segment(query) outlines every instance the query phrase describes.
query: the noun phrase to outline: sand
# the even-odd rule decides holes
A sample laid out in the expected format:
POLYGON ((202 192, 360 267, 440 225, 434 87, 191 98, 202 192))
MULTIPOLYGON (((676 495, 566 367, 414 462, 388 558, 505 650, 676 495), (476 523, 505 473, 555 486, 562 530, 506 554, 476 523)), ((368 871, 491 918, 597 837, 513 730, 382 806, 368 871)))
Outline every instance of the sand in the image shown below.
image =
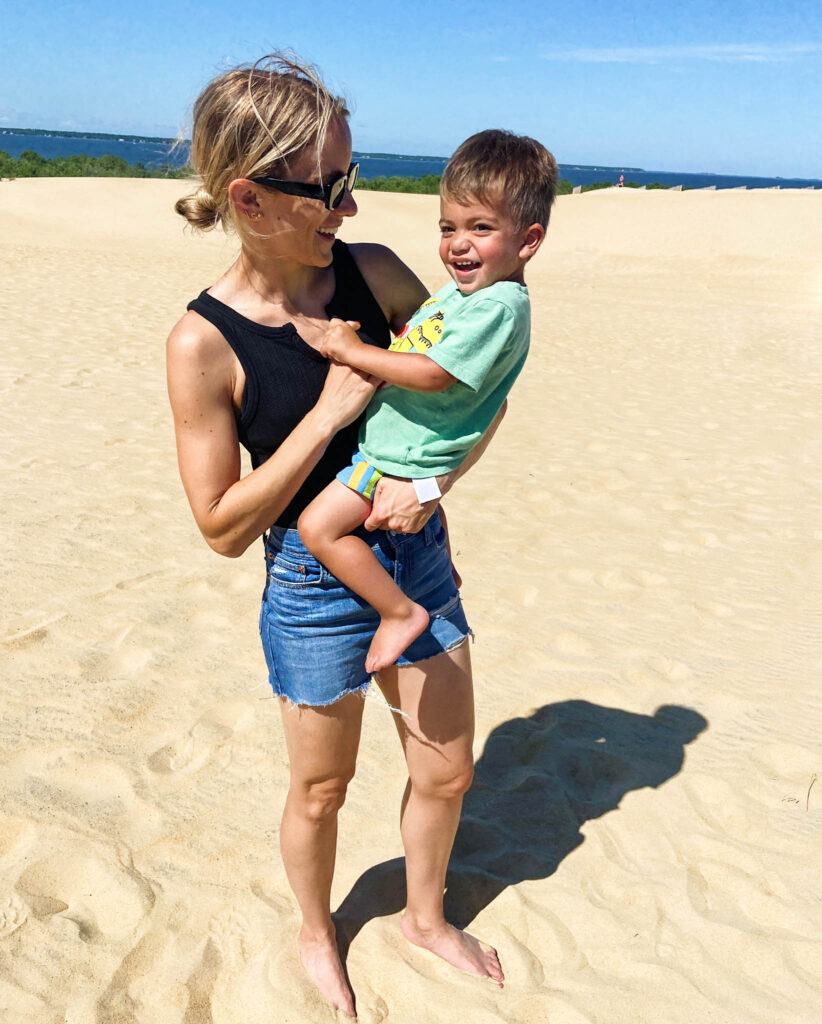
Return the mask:
MULTIPOLYGON (((534 308, 532 356, 511 397, 509 414, 486 458, 446 500, 467 608, 476 636, 477 778, 467 800, 448 884, 451 917, 498 947, 509 979, 502 993, 405 944, 396 927, 403 896, 397 812, 406 776, 388 709, 368 701, 358 773, 342 816, 334 899, 351 942, 348 966, 364 1024, 539 1024, 818 1024, 822 1017, 822 777, 822 653, 822 486, 822 195, 818 192, 608 192, 560 198, 546 245, 528 273, 534 308)), ((186 234, 171 209, 181 182, 57 179, 0 181, 2 352, 0 715, 0 1016, 5 1024, 299 1024, 334 1019, 306 982, 294 953, 297 917, 277 851, 287 765, 276 703, 269 695, 256 630, 263 561, 256 545, 238 562, 219 558, 199 538, 178 480, 164 379, 164 337, 186 303, 230 262, 234 241, 186 234)), ((436 255, 436 199, 361 193, 361 215, 345 226, 343 238, 391 243, 432 289, 444 280, 436 255)))

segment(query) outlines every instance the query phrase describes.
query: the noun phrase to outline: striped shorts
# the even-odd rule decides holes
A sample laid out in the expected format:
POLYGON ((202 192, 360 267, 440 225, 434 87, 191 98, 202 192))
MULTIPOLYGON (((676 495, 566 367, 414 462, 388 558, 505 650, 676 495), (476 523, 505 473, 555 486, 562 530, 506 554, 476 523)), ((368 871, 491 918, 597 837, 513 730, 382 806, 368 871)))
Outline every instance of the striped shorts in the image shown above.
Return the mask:
POLYGON ((372 500, 375 487, 384 474, 379 470, 369 464, 357 449, 353 457, 351 464, 338 473, 336 479, 351 489, 361 494, 368 500, 372 500))

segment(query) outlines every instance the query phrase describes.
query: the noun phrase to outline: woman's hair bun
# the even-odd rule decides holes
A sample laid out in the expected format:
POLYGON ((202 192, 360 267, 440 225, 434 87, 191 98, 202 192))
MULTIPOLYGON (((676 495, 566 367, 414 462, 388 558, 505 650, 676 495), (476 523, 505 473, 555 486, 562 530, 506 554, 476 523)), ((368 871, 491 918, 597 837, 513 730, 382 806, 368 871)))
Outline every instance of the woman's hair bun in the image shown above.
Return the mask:
POLYGON ((196 229, 205 231, 213 228, 221 221, 221 214, 216 201, 207 189, 201 186, 195 193, 183 197, 176 201, 174 208, 177 213, 184 217, 189 224, 196 229))

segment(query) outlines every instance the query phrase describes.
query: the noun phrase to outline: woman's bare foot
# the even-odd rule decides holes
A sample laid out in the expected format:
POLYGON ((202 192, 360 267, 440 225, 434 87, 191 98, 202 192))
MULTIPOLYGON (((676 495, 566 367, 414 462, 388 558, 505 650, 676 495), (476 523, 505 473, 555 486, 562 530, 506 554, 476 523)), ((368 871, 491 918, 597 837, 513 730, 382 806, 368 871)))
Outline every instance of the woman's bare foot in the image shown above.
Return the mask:
POLYGON ((425 629, 429 622, 429 615, 421 605, 409 601, 409 609, 407 614, 395 616, 383 616, 373 639, 366 657, 365 666, 367 672, 374 673, 395 663, 397 659, 403 652, 425 629))
POLYGON ((406 938, 414 944, 430 951, 454 966, 469 973, 488 978, 502 989, 504 981, 504 976, 496 950, 480 941, 468 933, 460 930, 443 921, 439 926, 429 929, 424 929, 413 923, 406 913, 401 920, 401 929, 406 938))
POLYGON ((324 940, 310 940, 300 935, 299 946, 300 959, 306 971, 323 997, 336 1009, 340 1009, 349 1017, 356 1018, 356 1013, 353 993, 349 985, 339 955, 334 932, 324 940))

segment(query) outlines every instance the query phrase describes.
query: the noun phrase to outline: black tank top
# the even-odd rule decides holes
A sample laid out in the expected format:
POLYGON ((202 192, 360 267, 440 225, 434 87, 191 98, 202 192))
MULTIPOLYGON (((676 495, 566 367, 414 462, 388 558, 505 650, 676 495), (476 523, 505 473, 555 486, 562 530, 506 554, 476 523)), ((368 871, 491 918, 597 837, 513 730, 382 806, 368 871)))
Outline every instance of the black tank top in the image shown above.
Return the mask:
MULTIPOLYGON (((204 291, 186 307, 195 311, 219 330, 236 355, 245 373, 246 382, 237 422, 240 441, 250 454, 253 469, 265 462, 317 402, 328 371, 328 361, 301 338, 292 324, 279 327, 265 326, 248 319, 204 291)), ((389 324, 344 242, 336 241, 332 251, 335 285, 334 295, 326 308, 328 316, 361 322, 360 338, 385 349, 390 343, 389 324)), ((361 417, 334 435, 325 452, 274 525, 292 528, 302 511, 350 460, 357 446, 361 417)))

